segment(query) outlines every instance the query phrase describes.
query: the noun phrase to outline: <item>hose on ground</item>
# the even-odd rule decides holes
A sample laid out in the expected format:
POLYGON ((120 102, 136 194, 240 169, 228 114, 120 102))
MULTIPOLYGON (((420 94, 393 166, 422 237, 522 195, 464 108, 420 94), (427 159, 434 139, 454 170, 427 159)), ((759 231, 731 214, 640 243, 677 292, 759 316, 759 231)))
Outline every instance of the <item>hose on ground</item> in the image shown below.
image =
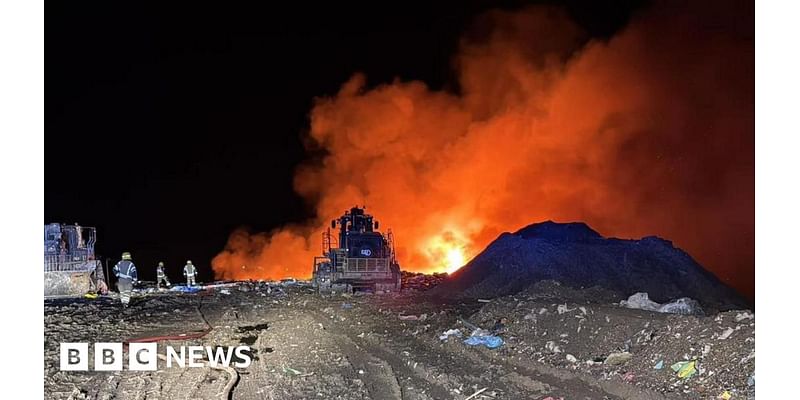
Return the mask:
MULTIPOLYGON (((152 336, 128 339, 123 343, 126 350, 129 343, 150 343, 171 340, 181 340, 198 339, 203 337, 209 333, 213 328, 201 311, 202 303, 202 297, 198 305, 194 308, 205 325, 205 330, 186 333, 152 336)), ((239 377, 238 372, 233 368, 229 366, 224 366, 212 365, 210 362, 202 361, 206 367, 217 370, 227 372, 230 377, 221 394, 223 399, 230 399, 232 396, 232 390, 238 381, 239 377)), ((159 359, 166 361, 167 357, 161 354, 157 354, 159 359)))

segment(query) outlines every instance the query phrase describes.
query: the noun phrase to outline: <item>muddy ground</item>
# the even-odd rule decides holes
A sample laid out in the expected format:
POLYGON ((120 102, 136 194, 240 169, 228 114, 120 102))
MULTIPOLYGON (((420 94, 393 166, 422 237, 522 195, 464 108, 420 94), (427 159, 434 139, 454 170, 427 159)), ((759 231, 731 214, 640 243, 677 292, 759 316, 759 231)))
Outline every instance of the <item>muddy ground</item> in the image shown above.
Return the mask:
POLYGON ((713 399, 726 390, 735 398, 754 398, 754 314, 736 311, 702 317, 671 315, 622 308, 588 292, 578 293, 555 285, 488 301, 436 299, 416 290, 396 294, 320 297, 304 285, 286 287, 246 284, 227 288, 208 289, 198 293, 155 292, 137 295, 131 308, 123 309, 115 298, 45 300, 45 398, 56 399, 468 399, 713 399), (255 359, 249 367, 232 369, 160 367, 156 372, 138 372, 126 370, 113 372, 59 372, 59 342, 122 342, 132 338, 203 331, 207 321, 212 330, 200 339, 164 341, 160 344, 227 346, 250 345, 255 359), (496 350, 462 343, 476 325, 488 330, 494 328, 505 343, 496 350), (669 367, 677 361, 696 359, 697 372, 689 378, 680 378, 669 367), (440 339, 444 331, 458 329, 465 337, 440 339), (626 350, 630 359, 612 366, 626 350))

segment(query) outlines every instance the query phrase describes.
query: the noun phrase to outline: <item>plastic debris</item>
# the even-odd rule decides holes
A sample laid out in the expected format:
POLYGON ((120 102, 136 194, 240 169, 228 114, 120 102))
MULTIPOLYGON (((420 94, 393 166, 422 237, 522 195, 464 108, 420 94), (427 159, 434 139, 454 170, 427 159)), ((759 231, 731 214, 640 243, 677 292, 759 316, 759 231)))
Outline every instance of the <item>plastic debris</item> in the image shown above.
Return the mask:
POLYGON ((563 350, 560 349, 560 346, 556 345, 554 341, 548 341, 545 346, 546 349, 553 353, 559 353, 563 350))
POLYGON ((732 396, 729 391, 726 390, 716 397, 718 398, 716 399, 723 400, 727 400, 731 399, 732 396))
POLYGON ((567 361, 571 362, 569 363, 573 363, 577 362, 577 358, 571 354, 567 354, 566 357, 567 361))
POLYGON ((620 305, 627 308, 658 312, 663 313, 669 313, 687 315, 703 315, 703 310, 697 301, 690 298, 680 298, 664 304, 657 303, 649 299, 648 293, 643 292, 639 292, 632 295, 626 300, 621 301, 620 305))
POLYGON ((696 359, 691 361, 682 361, 674 363, 671 367, 672 370, 676 372, 679 378, 686 379, 690 378, 697 372, 696 367, 696 359))
POLYGON ((750 376, 749 376, 746 383, 748 387, 751 387, 755 386, 755 374, 754 374, 750 376))
POLYGON ((98 294, 97 293, 93 293, 89 292, 91 293, 86 293, 83 297, 87 299, 96 299, 98 298, 98 294))
POLYGON ((226 289, 222 289, 218 291, 222 294, 229 295, 231 294, 230 290, 226 289))
POLYGON ((570 309, 567 306, 567 304, 559 304, 557 307, 557 311, 559 315, 569 312, 576 310, 574 309, 576 308, 570 309))
POLYGON ((353 308, 353 304, 349 303, 342 303, 341 308, 344 309, 351 309, 353 308))
POLYGON ((503 341, 499 336, 471 336, 464 341, 465 344, 472 346, 476 346, 483 345, 488 348, 493 349, 502 346, 503 341))
POLYGON ((447 340, 450 336, 461 337, 462 337, 462 332, 458 329, 450 329, 450 330, 443 332, 443 334, 439 336, 439 339, 445 341, 443 340, 447 340))
POLYGON ((628 373, 624 374, 622 378, 623 380, 624 381, 628 383, 633 383, 635 379, 635 374, 632 372, 626 372, 628 373))
POLYGON ((750 320, 754 319, 754 315, 751 313, 746 311, 741 313, 737 313, 735 320, 736 322, 740 322, 744 320, 750 320))
POLYGON ((302 373, 302 372, 292 368, 291 367, 283 366, 283 370, 285 373, 289 373, 295 375, 301 375, 302 373))
POLYGON ((663 369, 664 364, 663 360, 659 360, 654 367, 654 369, 659 370, 663 369))
POLYGON ((610 365, 620 365, 625 363, 632 358, 632 354, 628 352, 623 352, 619 353, 612 353, 607 356, 603 364, 610 365))
POLYGON ((474 398, 489 388, 486 387, 479 390, 478 390, 474 393, 466 398, 465 400, 469 400, 474 398))
POLYGON ((172 291, 176 291, 186 293, 195 293, 200 291, 202 289, 199 287, 191 287, 183 285, 175 285, 169 290, 172 291))
POLYGON ((422 314, 418 316, 416 315, 400 315, 397 317, 401 320, 414 321, 423 321, 427 319, 427 314, 422 314))
POLYGON ((729 327, 717 338, 720 340, 724 340, 728 338, 734 331, 734 329, 729 327))
POLYGON ((291 375, 303 377, 307 377, 312 375, 315 373, 311 372, 306 373, 295 369, 284 365, 283 367, 282 365, 283 372, 291 375))

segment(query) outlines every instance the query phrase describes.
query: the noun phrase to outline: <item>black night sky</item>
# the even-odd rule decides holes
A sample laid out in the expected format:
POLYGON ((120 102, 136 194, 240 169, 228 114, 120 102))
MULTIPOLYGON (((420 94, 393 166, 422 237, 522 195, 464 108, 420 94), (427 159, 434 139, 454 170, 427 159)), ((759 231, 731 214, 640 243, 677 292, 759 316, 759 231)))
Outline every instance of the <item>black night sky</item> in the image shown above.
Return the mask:
MULTIPOLYGON (((265 231, 285 223, 307 219, 313 211, 292 191, 294 168, 308 156, 302 142, 314 96, 333 95, 354 72, 365 72, 369 86, 398 79, 425 81, 431 88, 458 91, 451 61, 461 35, 476 15, 493 8, 514 10, 528 3, 503 1, 437 2, 420 7, 405 3, 360 5, 298 5, 287 10, 282 7, 240 8, 229 5, 210 7, 194 5, 145 8, 128 2, 60 2, 47 4, 46 19, 45 222, 79 223, 98 228, 98 253, 115 261, 122 251, 131 251, 145 279, 153 279, 155 262, 165 260, 175 279, 184 260, 191 259, 201 268, 200 280, 210 279, 210 259, 222 249, 231 230, 242 225, 265 231)), ((609 3, 572 1, 563 4, 577 22, 593 37, 607 37, 619 29, 644 4, 630 1, 609 3)))

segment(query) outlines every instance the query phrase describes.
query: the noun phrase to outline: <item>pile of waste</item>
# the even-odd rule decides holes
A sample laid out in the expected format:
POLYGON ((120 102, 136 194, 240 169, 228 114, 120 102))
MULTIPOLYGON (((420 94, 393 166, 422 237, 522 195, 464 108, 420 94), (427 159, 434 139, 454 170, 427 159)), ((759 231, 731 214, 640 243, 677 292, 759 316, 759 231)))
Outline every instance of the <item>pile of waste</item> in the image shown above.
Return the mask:
MULTIPOLYGON (((660 393, 695 398, 716 398, 726 393, 733 398, 752 398, 755 390, 755 314, 747 310, 729 311, 707 316, 683 312, 663 311, 665 305, 647 304, 647 295, 637 294, 626 300, 627 308, 615 304, 584 301, 585 296, 577 296, 577 301, 568 299, 577 290, 563 286, 565 294, 558 296, 554 293, 561 285, 550 283, 550 296, 543 298, 534 288, 488 301, 468 319, 478 326, 488 327, 502 320, 504 345, 498 350, 519 361, 530 360, 591 375, 599 379, 630 384, 660 393)), ((684 311, 691 301, 684 301, 675 306, 684 311)))
POLYGON ((441 273, 427 274, 403 271, 401 277, 403 289, 409 290, 426 291, 440 284, 443 280, 447 278, 447 273, 441 273))
POLYGON ((531 225, 513 233, 503 233, 482 252, 466 265, 452 274, 432 291, 436 295, 457 298, 489 298, 517 293, 540 281, 553 280, 574 288, 600 287, 622 298, 638 292, 647 292, 654 301, 663 303, 678 298, 694 298, 708 311, 747 308, 747 301, 696 262, 691 256, 667 240, 652 236, 636 240, 605 238, 583 223, 557 223, 549 221, 531 225))
POLYGON ((648 294, 640 292, 632 295, 626 300, 621 301, 620 305, 627 308, 638 309, 657 312, 690 315, 703 315, 704 313, 698 302, 689 298, 681 298, 664 304, 660 304, 649 299, 648 294))

